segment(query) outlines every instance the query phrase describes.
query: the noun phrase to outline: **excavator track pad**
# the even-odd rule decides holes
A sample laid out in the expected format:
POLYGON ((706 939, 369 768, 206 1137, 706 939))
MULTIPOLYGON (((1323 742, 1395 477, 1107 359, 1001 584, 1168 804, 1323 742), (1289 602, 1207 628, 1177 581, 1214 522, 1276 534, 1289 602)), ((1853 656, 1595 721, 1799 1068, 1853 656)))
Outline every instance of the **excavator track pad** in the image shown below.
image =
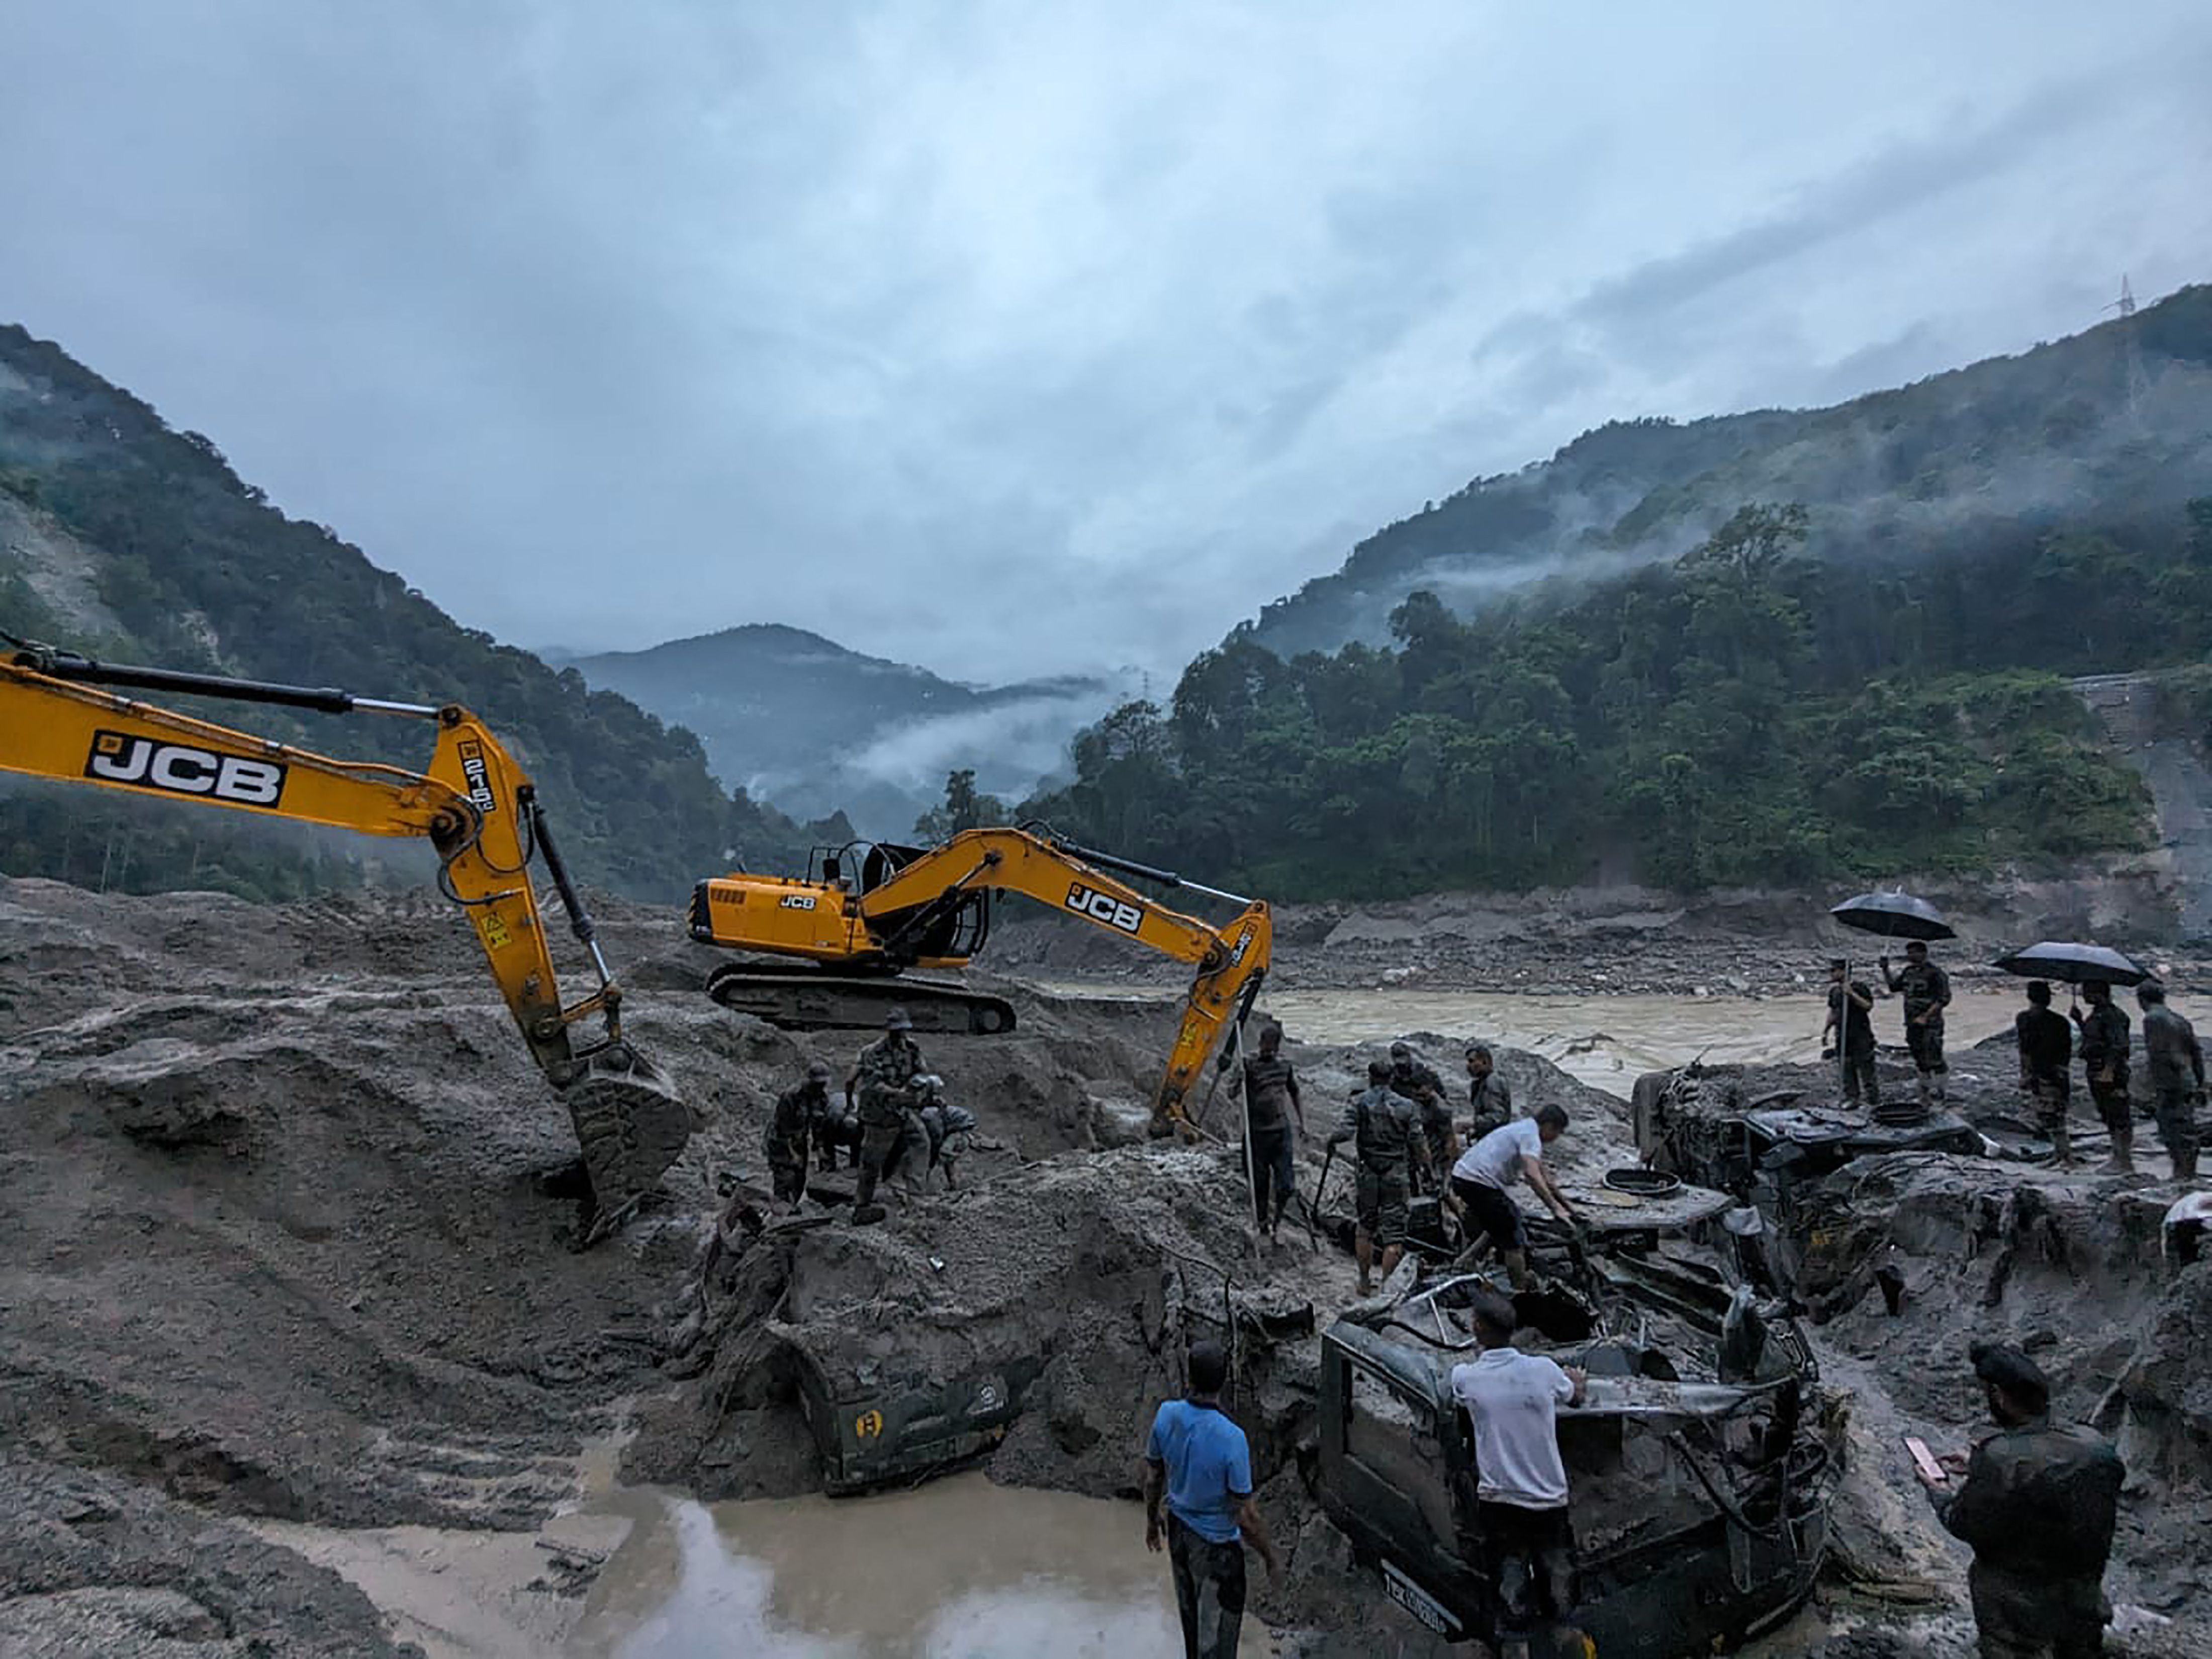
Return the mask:
POLYGON ((880 1030, 891 1008, 904 1008, 916 1033, 996 1036, 1015 1029, 1016 1012, 1008 1001, 952 982, 889 975, 866 976, 830 974, 815 969, 731 961, 712 970, 704 988, 708 997, 723 1006, 789 1030, 880 1030))
POLYGON ((592 1187, 594 1211, 582 1243, 587 1246, 617 1229, 658 1185, 661 1176, 678 1159, 689 1140, 691 1115, 666 1075, 624 1042, 595 1050, 583 1058, 581 1072, 559 1092, 568 1110, 592 1187))

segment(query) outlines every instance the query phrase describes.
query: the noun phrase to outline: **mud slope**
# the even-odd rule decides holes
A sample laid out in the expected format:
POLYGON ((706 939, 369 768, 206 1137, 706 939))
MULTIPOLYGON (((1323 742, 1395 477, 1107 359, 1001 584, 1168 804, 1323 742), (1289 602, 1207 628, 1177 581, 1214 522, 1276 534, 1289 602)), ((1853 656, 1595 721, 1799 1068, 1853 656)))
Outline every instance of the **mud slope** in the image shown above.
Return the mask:
MULTIPOLYGON (((442 904, 363 899, 264 908, 210 895, 102 897, 51 883, 0 882, 0 1449, 41 1466, 103 1471, 144 1495, 235 1515, 342 1526, 532 1527, 575 1493, 579 1448, 614 1426, 627 1401, 665 1387, 656 1346, 717 1209, 716 1176, 760 1173, 759 1133, 772 1098, 817 1054, 843 1073, 862 1036, 799 1039, 718 1010, 695 991, 708 961, 682 942, 674 916, 617 908, 608 919, 609 953, 629 969, 632 1037, 674 1075, 696 1115, 694 1145, 669 1179, 670 1199, 605 1247, 574 1254, 574 1201, 548 1188, 574 1158, 566 1118, 527 1060, 459 917, 442 904)), ((1079 1012, 1032 1000, 1014 1037, 927 1045, 927 1057, 984 1119, 970 1179, 1022 1174, 1031 1159, 1131 1138, 1170 1032, 1164 1008, 1079 1012)), ((174 1537, 160 1508, 128 1504, 106 1526, 159 1554, 174 1537)))

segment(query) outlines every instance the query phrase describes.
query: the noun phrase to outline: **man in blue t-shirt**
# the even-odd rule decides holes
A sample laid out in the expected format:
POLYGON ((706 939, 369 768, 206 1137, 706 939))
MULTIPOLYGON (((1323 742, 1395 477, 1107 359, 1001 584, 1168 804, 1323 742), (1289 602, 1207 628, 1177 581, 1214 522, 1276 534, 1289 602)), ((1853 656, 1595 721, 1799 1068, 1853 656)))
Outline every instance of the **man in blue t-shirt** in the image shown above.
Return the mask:
POLYGON ((1235 1659, 1247 1589, 1242 1541, 1247 1535, 1267 1565, 1271 1583, 1279 1580, 1279 1565, 1253 1497, 1248 1442, 1243 1431, 1222 1412, 1217 1401, 1228 1375, 1225 1355, 1219 1344, 1201 1340, 1188 1352, 1188 1391, 1184 1400, 1164 1402, 1155 1415, 1147 1445, 1144 1478, 1148 1550, 1163 1549, 1162 1501, 1167 1509, 1164 1542, 1170 1553, 1186 1659, 1235 1659))

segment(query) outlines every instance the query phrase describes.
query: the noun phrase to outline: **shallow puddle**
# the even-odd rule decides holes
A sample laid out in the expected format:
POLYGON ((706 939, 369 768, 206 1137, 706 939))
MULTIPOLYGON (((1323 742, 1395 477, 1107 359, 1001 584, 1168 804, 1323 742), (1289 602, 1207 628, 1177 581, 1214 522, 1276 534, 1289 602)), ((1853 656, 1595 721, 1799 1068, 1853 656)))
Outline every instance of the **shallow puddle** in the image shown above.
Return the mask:
MULTIPOLYGON (((752 1659, 1024 1659, 1038 1655, 1099 1659, 1181 1650, 1166 1560, 1144 1549, 1142 1510, 1135 1504, 994 1486, 977 1473, 937 1480, 914 1491, 858 1500, 812 1498, 710 1505, 644 1492, 621 1493, 612 1501, 634 1510, 635 1526, 601 1574, 565 1650, 574 1659, 689 1659, 742 1655, 752 1659)), ((1240 1656, 1273 1653, 1264 1629, 1248 1618, 1240 1656)))

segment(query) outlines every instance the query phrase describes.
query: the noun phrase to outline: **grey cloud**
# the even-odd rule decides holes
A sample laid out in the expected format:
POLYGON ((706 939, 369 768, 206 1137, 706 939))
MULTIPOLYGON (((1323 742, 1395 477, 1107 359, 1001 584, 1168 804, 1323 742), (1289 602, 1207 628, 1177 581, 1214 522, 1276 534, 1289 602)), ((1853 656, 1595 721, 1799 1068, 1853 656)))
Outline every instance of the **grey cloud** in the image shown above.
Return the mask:
POLYGON ((1419 0, 1389 15, 1216 0, 1147 19, 1103 4, 962 9, 403 3, 343 12, 266 0, 192 9, 86 0, 18 11, 0 67, 0 149, 16 158, 0 276, 7 311, 217 441, 289 509, 331 524, 465 620, 523 641, 621 648, 743 621, 786 620, 970 680, 1146 663, 1164 675, 1242 617, 1336 562, 1358 534, 1611 417, 1838 395, 2080 326, 2082 289, 2042 269, 2089 250, 2155 293, 2212 267, 2212 220, 2180 159, 2206 153, 2212 21, 2186 0, 2144 6, 2132 32, 2087 30, 2057 8, 1867 6, 1783 76, 1798 22, 1749 2, 1697 23, 1627 13, 1602 33, 1419 0))

